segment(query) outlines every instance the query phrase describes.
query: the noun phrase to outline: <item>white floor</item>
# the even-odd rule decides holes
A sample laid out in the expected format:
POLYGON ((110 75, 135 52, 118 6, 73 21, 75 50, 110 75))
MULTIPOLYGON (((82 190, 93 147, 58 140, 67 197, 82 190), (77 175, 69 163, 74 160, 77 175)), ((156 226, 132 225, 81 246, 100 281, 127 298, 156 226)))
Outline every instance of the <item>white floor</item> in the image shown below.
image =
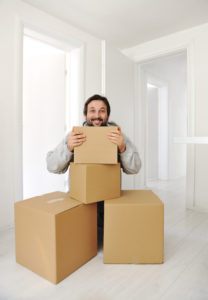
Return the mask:
POLYGON ((15 263, 14 242, 14 234, 12 230, 0 233, 0 299, 6 300, 19 299, 33 299, 44 300, 49 299, 92 300, 125 299, 130 300, 134 299, 149 300, 155 299, 182 300, 208 300, 208 214, 189 210, 185 210, 185 203, 184 180, 178 180, 173 182, 158 182, 151 185, 151 188, 163 201, 165 205, 165 260, 164 264, 158 265, 105 265, 102 261, 103 256, 101 248, 97 256, 57 285, 56 286, 23 267, 15 263))

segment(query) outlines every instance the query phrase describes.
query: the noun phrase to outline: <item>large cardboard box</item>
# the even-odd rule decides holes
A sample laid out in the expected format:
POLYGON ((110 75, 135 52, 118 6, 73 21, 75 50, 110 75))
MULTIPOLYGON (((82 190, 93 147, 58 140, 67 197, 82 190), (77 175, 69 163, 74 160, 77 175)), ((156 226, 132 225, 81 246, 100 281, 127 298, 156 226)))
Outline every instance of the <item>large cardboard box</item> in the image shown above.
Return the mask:
POLYGON ((15 203, 15 229, 16 251, 16 261, 45 278, 54 283, 58 283, 97 254, 97 209, 96 204, 85 205, 75 200, 70 198, 69 194, 59 192, 55 192, 15 203))
POLYGON ((161 200, 150 190, 142 190, 136 191, 131 190, 127 191, 121 191, 121 197, 118 199, 114 199, 109 201, 105 201, 104 206, 104 263, 118 263, 122 264, 127 263, 149 263, 162 263, 164 254, 164 206, 161 200))
POLYGON ((120 197, 121 175, 120 167, 120 163, 112 165, 92 164, 80 164, 70 163, 70 196, 84 203, 91 203, 119 197, 120 197))
POLYGON ((115 164, 118 162, 117 145, 113 143, 108 139, 107 135, 110 130, 116 130, 118 127, 110 127, 106 126, 102 127, 94 127, 85 126, 81 127, 74 127, 75 132, 83 132, 86 136, 86 141, 80 146, 74 148, 74 163, 88 163, 111 164, 115 164))

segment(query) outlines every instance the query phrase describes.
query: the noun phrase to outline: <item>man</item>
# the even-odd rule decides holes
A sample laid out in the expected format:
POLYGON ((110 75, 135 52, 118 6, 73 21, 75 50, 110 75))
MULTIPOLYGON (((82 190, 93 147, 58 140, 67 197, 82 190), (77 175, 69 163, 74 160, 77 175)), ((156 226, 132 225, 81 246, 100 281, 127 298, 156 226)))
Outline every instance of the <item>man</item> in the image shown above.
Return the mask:
MULTIPOLYGON (((62 173, 66 172, 70 164, 74 158, 73 152, 75 147, 78 147, 84 143, 87 137, 82 133, 75 133, 73 129, 56 148, 52 151, 48 152, 47 157, 47 167, 48 171, 55 173, 62 173)), ((114 130, 111 130, 108 135, 109 140, 114 143, 118 146, 118 156, 121 167, 125 173, 130 174, 135 174, 139 172, 141 165, 140 158, 135 146, 132 143, 122 132, 120 127, 118 127, 118 131, 114 130)), ((116 124, 108 121, 110 113, 110 106, 107 98, 100 95, 94 95, 85 102, 83 114, 85 118, 84 126, 116 126, 116 124)), ((103 216, 104 212, 103 201, 98 203, 98 240, 99 244, 102 243, 103 223, 103 216)))
MULTIPOLYGON (((47 168, 49 172, 61 174, 66 172, 70 164, 74 158, 74 148, 79 146, 83 144, 86 140, 86 136, 82 133, 75 133, 73 129, 53 151, 49 151, 46 158, 47 162, 47 168)), ((118 145, 118 157, 121 167, 126 174, 134 174, 138 173, 141 167, 141 161, 138 153, 135 146, 133 144, 122 132, 120 127, 118 127, 118 131, 112 130, 108 135, 109 140, 114 143, 118 145)), ((84 126, 116 126, 116 124, 108 121, 110 114, 110 106, 107 98, 100 95, 94 95, 85 102, 83 114, 85 118, 84 126)))

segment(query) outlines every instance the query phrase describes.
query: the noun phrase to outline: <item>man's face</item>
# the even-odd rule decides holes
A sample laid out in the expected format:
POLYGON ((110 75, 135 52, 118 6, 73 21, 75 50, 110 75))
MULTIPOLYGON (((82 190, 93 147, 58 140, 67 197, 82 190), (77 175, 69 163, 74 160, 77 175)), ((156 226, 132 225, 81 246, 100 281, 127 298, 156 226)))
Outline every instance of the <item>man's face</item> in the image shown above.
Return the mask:
POLYGON ((87 120, 88 125, 95 126, 102 126, 106 124, 108 120, 107 109, 107 107, 105 103, 101 100, 92 100, 88 105, 87 111, 87 115, 85 116, 86 122, 87 120))

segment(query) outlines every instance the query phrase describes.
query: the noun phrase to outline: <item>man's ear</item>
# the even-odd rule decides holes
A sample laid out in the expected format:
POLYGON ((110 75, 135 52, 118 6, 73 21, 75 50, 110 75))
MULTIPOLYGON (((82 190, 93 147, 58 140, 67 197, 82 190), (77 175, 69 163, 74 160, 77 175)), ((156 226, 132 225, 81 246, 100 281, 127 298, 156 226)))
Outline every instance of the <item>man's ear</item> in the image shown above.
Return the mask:
POLYGON ((83 114, 84 119, 87 120, 87 115, 83 114))

